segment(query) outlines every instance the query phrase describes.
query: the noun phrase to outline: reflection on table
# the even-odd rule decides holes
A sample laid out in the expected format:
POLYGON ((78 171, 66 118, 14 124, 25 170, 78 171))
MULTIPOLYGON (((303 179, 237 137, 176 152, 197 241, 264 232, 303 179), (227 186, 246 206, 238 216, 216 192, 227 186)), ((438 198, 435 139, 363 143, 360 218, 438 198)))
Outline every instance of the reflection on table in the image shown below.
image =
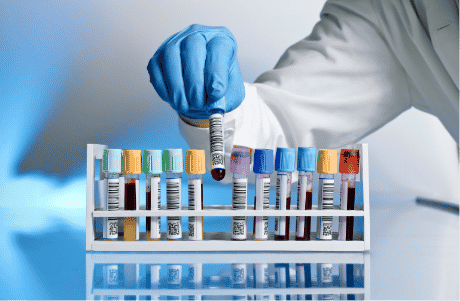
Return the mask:
POLYGON ((215 299, 254 300, 356 300, 370 298, 370 266, 368 253, 201 253, 145 254, 133 253, 123 253, 119 254, 98 252, 86 254, 87 290, 87 299, 98 300, 201 300, 215 299))

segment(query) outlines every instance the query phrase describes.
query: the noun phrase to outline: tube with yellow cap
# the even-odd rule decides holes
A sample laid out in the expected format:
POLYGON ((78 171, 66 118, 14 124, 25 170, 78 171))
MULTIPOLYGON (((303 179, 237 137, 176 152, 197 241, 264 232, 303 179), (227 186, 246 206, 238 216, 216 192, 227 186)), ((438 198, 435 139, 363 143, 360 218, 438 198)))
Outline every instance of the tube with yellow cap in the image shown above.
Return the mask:
MULTIPOLYGON (((186 173, 189 175, 188 180, 188 210, 202 211, 203 207, 203 175, 205 172, 205 154, 204 150, 187 150, 186 155, 186 173)), ((189 216, 188 236, 189 240, 195 241, 203 239, 203 220, 202 216, 189 216)))
MULTIPOLYGON (((183 160, 182 149, 165 149, 163 153, 163 170, 166 174, 166 186, 167 210, 181 210, 181 174, 183 171, 183 160)), ((167 216, 167 240, 177 240, 182 238, 181 216, 167 216)))
MULTIPOLYGON (((141 150, 123 150, 123 174, 125 179, 124 210, 139 210, 139 176, 142 172, 142 165, 141 150)), ((124 241, 132 241, 139 240, 139 219, 136 217, 124 217, 124 241)))
MULTIPOLYGON (((143 165, 143 170, 146 176, 146 210, 151 210, 155 211, 160 210, 161 204, 161 189, 162 157, 162 150, 144 150, 143 165)), ((160 227, 161 223, 161 216, 154 216, 152 217, 146 217, 146 240, 160 240, 161 236, 161 231, 160 227)))
MULTIPOLYGON (((318 210, 333 210, 334 181, 334 176, 337 172, 337 151, 335 150, 320 149, 318 155, 318 166, 317 171, 319 175, 319 183, 318 210)), ((317 239, 326 240, 332 240, 332 216, 317 216, 317 239)))

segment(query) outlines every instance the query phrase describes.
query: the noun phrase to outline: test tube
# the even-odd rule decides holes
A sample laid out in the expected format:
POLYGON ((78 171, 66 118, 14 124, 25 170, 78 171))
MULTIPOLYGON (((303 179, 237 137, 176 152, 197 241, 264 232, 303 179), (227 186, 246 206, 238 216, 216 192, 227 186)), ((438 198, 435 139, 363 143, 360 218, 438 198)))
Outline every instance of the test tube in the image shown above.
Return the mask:
MULTIPOLYGON (((124 210, 139 210, 139 176, 142 172, 142 165, 141 150, 124 150, 123 155, 123 171, 125 182, 125 199, 124 210)), ((139 240, 139 217, 124 217, 124 241, 130 241, 139 240)))
POLYGON ((225 102, 225 96, 212 104, 213 109, 211 110, 211 114, 209 118, 210 147, 211 157, 211 174, 214 180, 221 181, 225 176, 224 148, 224 139, 223 122, 225 102))
MULTIPOLYGON (((183 171, 183 162, 182 149, 166 149, 163 153, 163 170, 166 174, 166 185, 167 189, 166 193, 167 203, 167 210, 181 210, 181 174, 183 171)), ((182 238, 181 217, 177 216, 167 216, 167 240, 176 240, 182 238)))
MULTIPOLYGON (((161 209, 161 184, 162 162, 162 150, 144 150, 143 165, 143 170, 146 175, 146 210, 151 210, 156 211, 161 209)), ((150 217, 149 215, 146 219, 146 240, 160 240, 161 236, 161 216, 156 216, 150 217)))
MULTIPOLYGON (((111 211, 118 211, 119 209, 120 186, 119 175, 122 171, 122 149, 105 149, 103 157, 102 168, 104 172, 107 183, 107 199, 103 202, 104 210, 111 211)), ((103 217, 103 240, 118 240, 118 217, 103 217)))
MULTIPOLYGON (((250 172, 250 150, 245 148, 233 148, 231 156, 230 169, 233 174, 232 204, 232 210, 247 210, 247 197, 248 175, 250 172)), ((247 240, 247 216, 233 216, 232 221, 232 240, 247 240)))
MULTIPOLYGON (((186 155, 186 173, 189 175, 188 180, 188 210, 202 211, 203 207, 203 175, 205 172, 205 154, 204 150, 187 150, 186 155)), ((188 239, 193 241, 202 240, 203 238, 203 216, 189 216, 188 239)))
MULTIPOLYGON (((316 148, 310 147, 299 147, 298 150, 297 160, 298 182, 297 210, 312 210, 312 199, 313 177, 313 173, 316 169, 316 148)), ((296 227, 296 240, 310 240, 311 224, 311 216, 297 216, 296 227)))
MULTIPOLYGON (((318 210, 333 210, 334 179, 334 176, 337 172, 337 151, 335 150, 320 149, 318 155, 318 167, 317 172, 319 173, 318 210)), ((326 240, 332 240, 332 216, 319 216, 317 219, 317 239, 326 240)))
MULTIPOLYGON (((255 149, 254 156, 254 162, 253 171, 256 175, 256 193, 254 203, 254 210, 264 210, 269 209, 270 176, 273 172, 273 150, 269 149, 255 149)), ((254 216, 254 240, 268 240, 268 216, 254 216)))
MULTIPOLYGON (((276 197, 276 210, 290 210, 291 191, 292 173, 295 169, 295 149, 291 148, 277 148, 275 163, 275 169, 277 172, 276 197)), ((275 219, 275 240, 289 240, 289 232, 290 216, 277 216, 275 219)))
MULTIPOLYGON (((359 150, 346 149, 342 149, 341 152, 339 166, 339 171, 342 175, 341 190, 341 210, 354 210, 355 196, 355 188, 356 174, 359 173, 359 150)), ((344 241, 349 241, 353 240, 353 228, 354 216, 339 216, 339 240, 344 241)))

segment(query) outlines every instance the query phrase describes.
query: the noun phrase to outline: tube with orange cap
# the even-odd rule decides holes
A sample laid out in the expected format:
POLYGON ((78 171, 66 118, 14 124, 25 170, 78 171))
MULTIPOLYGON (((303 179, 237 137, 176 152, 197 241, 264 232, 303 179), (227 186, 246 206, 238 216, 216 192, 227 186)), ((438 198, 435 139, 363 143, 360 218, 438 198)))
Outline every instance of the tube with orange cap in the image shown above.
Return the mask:
MULTIPOLYGON (((319 183, 318 210, 333 210, 334 181, 334 176, 337 172, 337 151, 335 150, 320 149, 318 155, 318 166, 317 171, 319 175, 319 183)), ((332 216, 317 216, 317 239, 326 240, 332 240, 332 216)))
MULTIPOLYGON (((123 173, 125 181, 124 210, 139 210, 139 176, 142 172, 142 167, 141 150, 123 150, 123 173)), ((139 219, 136 217, 124 217, 124 241, 132 241, 139 240, 139 219)))
MULTIPOLYGON (((188 210, 202 211, 203 207, 203 175, 205 172, 205 154, 204 150, 187 150, 186 155, 186 173, 189 175, 188 180, 188 210)), ((193 241, 202 240, 203 238, 203 220, 202 216, 189 216, 188 239, 193 241)))
MULTIPOLYGON (((354 210, 355 194, 355 188, 356 174, 359 173, 359 150, 347 149, 342 149, 341 152, 339 166, 339 171, 342 175, 341 192, 341 196, 340 200, 342 210, 354 210)), ((353 216, 339 216, 339 241, 349 241, 353 240, 353 224, 354 220, 353 216)))

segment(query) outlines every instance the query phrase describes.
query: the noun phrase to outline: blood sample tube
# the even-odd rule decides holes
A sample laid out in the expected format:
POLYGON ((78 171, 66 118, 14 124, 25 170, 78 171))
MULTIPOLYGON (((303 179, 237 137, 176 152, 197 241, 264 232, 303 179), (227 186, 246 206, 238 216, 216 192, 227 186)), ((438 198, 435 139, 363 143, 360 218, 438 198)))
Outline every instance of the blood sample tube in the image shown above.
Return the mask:
MULTIPOLYGON (((162 162, 162 150, 145 150, 143 160, 143 170, 146 175, 146 210, 158 211, 161 207, 161 184, 162 162)), ((160 240, 161 236, 161 216, 154 216, 152 217, 146 217, 146 240, 160 240)))
MULTIPOLYGON (((334 174, 337 174, 337 150, 328 150, 320 149, 318 155, 318 167, 317 172, 319 173, 318 210, 333 210, 334 179, 334 174)), ((326 240, 332 240, 332 216, 321 216, 317 218, 317 239, 326 240)))
MULTIPOLYGON (((230 169, 233 174, 232 204, 232 210, 247 210, 247 192, 248 180, 247 176, 250 172, 250 150, 243 148, 233 148, 231 156, 230 169)), ((232 221, 232 240, 247 240, 247 216, 233 216, 232 221)))
MULTIPOLYGON (((203 175, 205 172, 205 154, 204 150, 187 150, 186 155, 186 173, 189 175, 188 180, 188 210, 202 211, 203 207, 203 175)), ((194 241, 203 239, 203 216, 189 216, 188 239, 194 241)))
MULTIPOLYGON (((269 149, 255 149, 254 156, 254 162, 253 171, 256 175, 256 193, 254 203, 254 210, 264 210, 269 209, 270 176, 273 172, 273 150, 269 149)), ((254 216, 254 240, 268 240, 268 216, 254 216)))
MULTIPOLYGON (((119 200, 120 186, 119 175, 122 171, 122 149, 106 149, 104 151, 102 168, 104 172, 107 183, 107 195, 105 202, 103 202, 104 210, 111 211, 119 211, 119 200)), ((103 240, 118 240, 118 217, 103 217, 103 240)))
MULTIPOLYGON (((359 150, 347 149, 342 149, 341 152, 339 166, 339 170, 342 179, 341 186, 341 196, 340 200, 342 210, 354 210, 355 196, 355 188, 356 174, 359 173, 359 150)), ((339 240, 344 241, 349 241, 353 240, 353 224, 354 220, 353 216, 339 216, 339 240)))
POLYGON ((211 157, 211 174, 214 180, 221 181, 225 176, 224 148, 224 139, 223 122, 225 103, 225 98, 223 97, 217 101, 212 104, 211 114, 209 118, 210 147, 211 157))
MULTIPOLYGON (((125 182, 125 199, 124 210, 139 210, 139 176, 142 172, 142 163, 141 150, 124 150, 123 155, 123 171, 125 182)), ((139 240, 139 217, 124 217, 124 241, 130 241, 139 240)))
MULTIPOLYGON (((313 173, 316 169, 316 148, 310 147, 299 147, 297 157, 297 169, 299 173, 298 178, 298 185, 297 208, 299 210, 312 210, 312 199, 313 177, 313 173)), ((311 216, 298 216, 296 223, 296 240, 310 240, 311 224, 311 216)))
MULTIPOLYGON (((275 163, 275 169, 277 172, 276 197, 276 210, 290 210, 291 191, 292 173, 295 169, 295 149, 291 148, 277 148, 275 163)), ((289 240, 289 232, 290 216, 277 216, 275 219, 275 240, 289 240)))
MULTIPOLYGON (((183 160, 182 149, 166 149, 163 153, 163 170, 166 174, 166 185, 167 189, 166 193, 167 203, 167 210, 181 210, 181 174, 183 171, 183 160)), ((176 240, 182 238, 181 217, 177 216, 167 216, 167 240, 176 240)))

